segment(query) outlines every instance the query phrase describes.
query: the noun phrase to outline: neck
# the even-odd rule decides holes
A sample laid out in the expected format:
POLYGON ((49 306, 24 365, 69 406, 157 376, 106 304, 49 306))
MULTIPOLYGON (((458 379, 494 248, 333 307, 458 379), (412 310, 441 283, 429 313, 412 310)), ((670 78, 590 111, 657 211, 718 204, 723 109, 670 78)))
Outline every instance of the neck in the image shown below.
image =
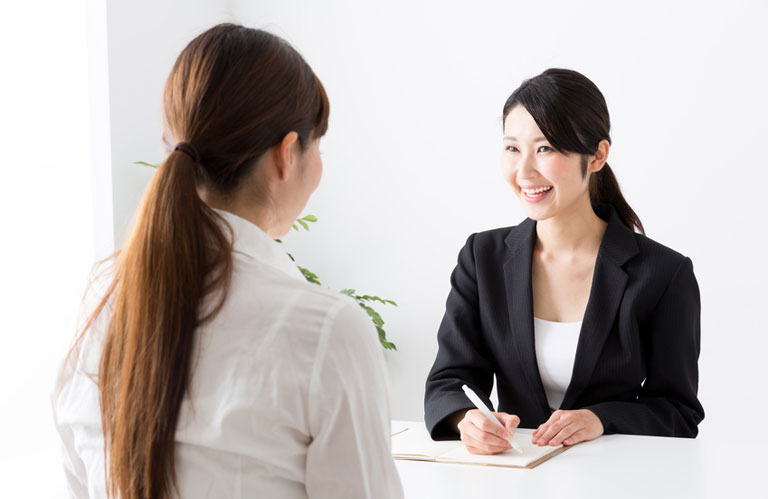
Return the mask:
POLYGON ((594 213, 588 198, 586 200, 564 210, 559 214, 544 220, 537 222, 536 228, 537 238, 537 249, 546 254, 571 254, 586 251, 596 251, 600 246, 607 224, 594 213))
POLYGON ((281 237, 285 235, 276 221, 273 212, 265 207, 249 205, 240 205, 234 203, 222 207, 214 206, 215 207, 230 212, 252 223, 257 226, 273 239, 281 237))
POLYGON ((257 226, 269 236, 274 239, 284 236, 281 229, 274 212, 269 206, 265 206, 252 202, 247 203, 242 201, 241 196, 233 197, 235 198, 224 199, 202 189, 198 189, 198 193, 203 201, 210 207, 230 212, 252 223, 257 226))

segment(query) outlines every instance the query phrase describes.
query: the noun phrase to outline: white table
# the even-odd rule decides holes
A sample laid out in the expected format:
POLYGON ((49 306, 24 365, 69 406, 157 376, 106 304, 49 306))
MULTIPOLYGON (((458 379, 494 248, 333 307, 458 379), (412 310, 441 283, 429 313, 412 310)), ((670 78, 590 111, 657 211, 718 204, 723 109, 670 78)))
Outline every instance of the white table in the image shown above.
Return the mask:
MULTIPOLYGON (((757 498, 768 499, 768 441, 762 436, 762 443, 753 443, 744 438, 710 435, 692 439, 619 435, 605 435, 594 441, 579 444, 532 469, 518 469, 396 460, 406 498, 484 498, 494 499, 509 497, 521 499, 556 498, 622 499, 635 498, 651 499, 674 498, 723 498, 730 499, 757 498)), ((394 421, 393 426, 406 423, 414 425, 423 423, 394 421)), ((757 433, 763 429, 753 428, 757 433)))

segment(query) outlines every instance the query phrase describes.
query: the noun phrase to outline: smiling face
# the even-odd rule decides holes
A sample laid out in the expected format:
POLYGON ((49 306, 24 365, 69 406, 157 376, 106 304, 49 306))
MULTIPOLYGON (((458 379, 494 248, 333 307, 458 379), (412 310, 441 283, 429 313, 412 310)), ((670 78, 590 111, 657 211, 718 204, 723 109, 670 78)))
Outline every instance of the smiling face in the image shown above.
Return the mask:
POLYGON ((502 174, 518 196, 528 218, 539 221, 575 210, 580 210, 590 205, 588 186, 590 172, 599 170, 604 162, 589 161, 588 175, 582 178, 582 154, 557 152, 546 139, 531 115, 523 106, 517 105, 508 114, 504 122, 504 132, 502 158, 502 174))

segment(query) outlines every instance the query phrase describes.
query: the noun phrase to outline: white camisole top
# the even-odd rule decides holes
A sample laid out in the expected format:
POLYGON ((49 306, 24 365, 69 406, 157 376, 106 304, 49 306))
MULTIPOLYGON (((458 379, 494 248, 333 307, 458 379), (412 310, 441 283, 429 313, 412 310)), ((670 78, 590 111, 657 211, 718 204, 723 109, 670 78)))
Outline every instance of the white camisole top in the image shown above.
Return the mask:
POLYGON ((553 410, 559 409, 571 380, 578 340, 580 333, 582 322, 554 322, 544 320, 534 317, 535 349, 540 376, 545 390, 549 406, 553 410))

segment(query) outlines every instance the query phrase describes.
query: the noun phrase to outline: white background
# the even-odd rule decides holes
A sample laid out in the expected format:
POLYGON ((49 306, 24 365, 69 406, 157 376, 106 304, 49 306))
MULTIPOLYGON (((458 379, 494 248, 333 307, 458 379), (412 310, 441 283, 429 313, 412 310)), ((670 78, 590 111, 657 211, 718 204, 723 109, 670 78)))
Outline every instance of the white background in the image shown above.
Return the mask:
POLYGON ((284 241, 296 258, 335 290, 346 287, 396 300, 400 307, 379 307, 398 352, 387 353, 393 418, 421 420, 424 380, 437 350, 435 340, 458 251, 471 232, 518 223, 525 217, 499 171, 501 105, 522 80, 553 66, 580 70, 597 84, 606 97, 613 121, 611 164, 631 205, 643 220, 649 237, 692 257, 702 296, 702 346, 699 395, 707 413, 701 433, 760 431, 754 419, 768 412, 765 384, 768 329, 762 313, 768 300, 765 256, 768 111, 766 58, 768 6, 765 2, 514 2, 350 2, 151 1, 116 2, 90 1, 17 3, 0 14, 3 69, 0 116, 4 176, 0 186, 3 346, 0 350, 0 465, 4 471, 0 491, 23 490, 28 497, 54 497, 62 490, 48 396, 59 358, 75 331, 75 314, 90 263, 120 245, 136 205, 153 171, 132 161, 160 162, 160 101, 164 81, 177 54, 190 39, 218 21, 232 21, 267 29, 286 38, 300 50, 326 86, 331 102, 331 128, 322 143, 324 178, 305 211, 320 218, 309 233, 291 234, 284 241))
POLYGON ((57 437, 52 421, 49 398, 57 368, 74 333, 77 310, 94 257, 93 218, 88 127, 88 81, 85 3, 45 2, 5 3, 0 4, 0 159, 2 166, 0 189, 0 339, 0 498, 43 498, 64 496, 64 483, 59 458, 57 437))

